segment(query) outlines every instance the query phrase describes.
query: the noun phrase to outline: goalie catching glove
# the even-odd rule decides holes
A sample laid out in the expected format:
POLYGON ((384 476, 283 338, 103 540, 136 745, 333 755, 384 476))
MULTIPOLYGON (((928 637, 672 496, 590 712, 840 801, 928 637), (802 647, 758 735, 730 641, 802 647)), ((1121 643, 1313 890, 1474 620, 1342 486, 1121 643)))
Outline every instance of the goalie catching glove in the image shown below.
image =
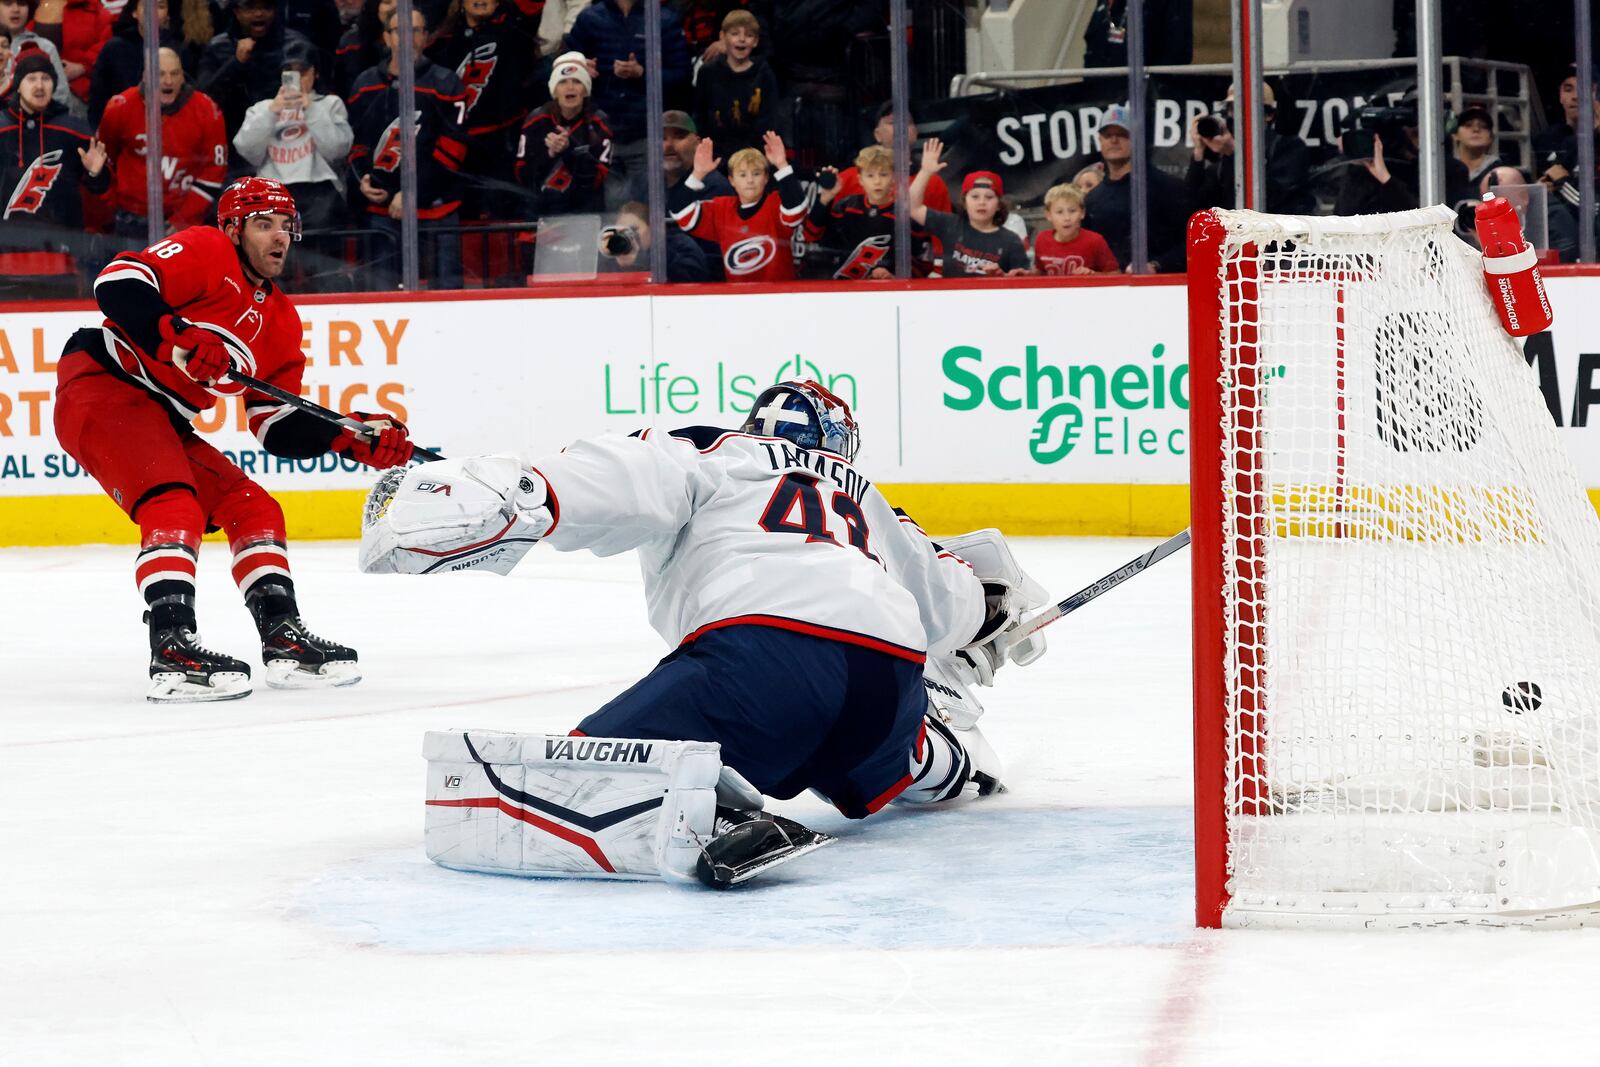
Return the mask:
POLYGON ((426 573, 480 569, 506 575, 529 549, 556 526, 559 516, 543 477, 509 454, 428 463, 386 472, 370 493, 364 514, 359 567, 365 573, 426 573))

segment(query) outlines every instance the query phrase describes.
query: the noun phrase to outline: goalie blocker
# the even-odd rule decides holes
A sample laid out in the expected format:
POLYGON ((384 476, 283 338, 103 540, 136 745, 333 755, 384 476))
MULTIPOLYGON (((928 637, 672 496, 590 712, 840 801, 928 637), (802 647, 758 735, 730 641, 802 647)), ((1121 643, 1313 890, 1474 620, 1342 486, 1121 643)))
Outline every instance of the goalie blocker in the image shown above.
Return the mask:
POLYGON ((723 889, 834 840, 789 820, 761 813, 762 797, 732 769, 723 767, 717 743, 469 731, 426 733, 423 753, 427 763, 425 847, 428 858, 447 868, 488 873, 582 878, 697 880, 723 889))

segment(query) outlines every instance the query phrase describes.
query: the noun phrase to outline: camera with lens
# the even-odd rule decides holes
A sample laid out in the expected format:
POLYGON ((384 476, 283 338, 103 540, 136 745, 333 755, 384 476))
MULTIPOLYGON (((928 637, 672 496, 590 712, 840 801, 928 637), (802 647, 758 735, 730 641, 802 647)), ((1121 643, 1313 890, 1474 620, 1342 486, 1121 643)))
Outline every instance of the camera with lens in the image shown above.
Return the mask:
POLYGON ((1201 138, 1208 139, 1219 137, 1228 131, 1228 121, 1229 115, 1225 112, 1219 112, 1215 114, 1201 116, 1196 123, 1196 131, 1201 138))
POLYGON ((602 229, 600 233, 600 249, 603 255, 614 258, 635 253, 640 249, 640 238, 637 229, 631 226, 613 225, 602 229))
POLYGON ((1373 158, 1375 148, 1374 137, 1381 138, 1390 149, 1407 144, 1405 129, 1418 126, 1418 114, 1415 104, 1397 106, 1369 104, 1355 110, 1346 117, 1342 138, 1343 154, 1350 159, 1373 158))

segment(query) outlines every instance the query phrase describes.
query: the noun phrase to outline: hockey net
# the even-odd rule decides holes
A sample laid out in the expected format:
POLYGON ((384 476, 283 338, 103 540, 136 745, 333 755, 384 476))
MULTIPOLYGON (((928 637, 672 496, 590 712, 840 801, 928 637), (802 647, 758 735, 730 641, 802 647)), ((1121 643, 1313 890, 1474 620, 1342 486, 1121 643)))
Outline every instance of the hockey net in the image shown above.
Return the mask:
POLYGON ((1452 235, 1450 211, 1437 207, 1387 216, 1317 220, 1218 210, 1197 215, 1190 226, 1190 280, 1198 918, 1200 925, 1413 925, 1443 923, 1595 923, 1600 906, 1600 521, 1560 443, 1531 368, 1499 324, 1485 292, 1478 255, 1452 235))

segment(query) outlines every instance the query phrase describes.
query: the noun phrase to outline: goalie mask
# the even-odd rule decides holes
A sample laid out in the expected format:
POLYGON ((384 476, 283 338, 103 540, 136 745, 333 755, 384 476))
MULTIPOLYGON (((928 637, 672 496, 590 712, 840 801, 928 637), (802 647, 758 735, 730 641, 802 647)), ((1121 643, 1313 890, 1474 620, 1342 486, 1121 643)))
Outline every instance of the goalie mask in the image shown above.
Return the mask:
POLYGON ((740 427, 741 432, 784 438, 803 448, 827 450, 853 462, 859 447, 859 429, 847 404, 814 380, 781 382, 768 388, 758 396, 750 413, 740 427))

